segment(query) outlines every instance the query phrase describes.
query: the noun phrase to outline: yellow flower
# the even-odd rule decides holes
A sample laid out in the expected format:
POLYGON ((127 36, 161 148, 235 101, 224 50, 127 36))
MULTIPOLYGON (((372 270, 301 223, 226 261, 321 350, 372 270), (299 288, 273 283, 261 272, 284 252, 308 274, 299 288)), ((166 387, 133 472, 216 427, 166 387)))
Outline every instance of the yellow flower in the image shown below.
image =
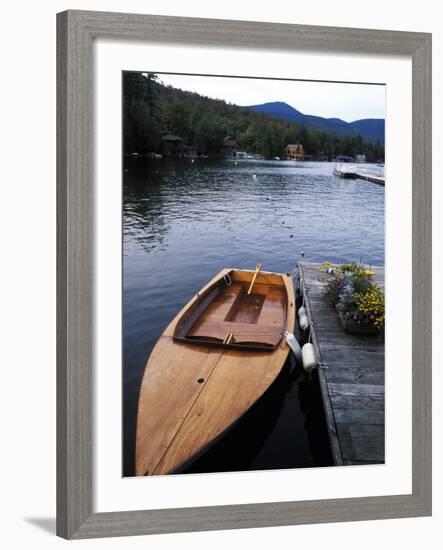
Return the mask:
POLYGON ((382 292, 375 285, 371 285, 365 292, 355 293, 354 297, 357 309, 364 315, 368 316, 373 316, 373 322, 375 326, 383 326, 385 318, 384 313, 385 309, 384 296, 382 292))

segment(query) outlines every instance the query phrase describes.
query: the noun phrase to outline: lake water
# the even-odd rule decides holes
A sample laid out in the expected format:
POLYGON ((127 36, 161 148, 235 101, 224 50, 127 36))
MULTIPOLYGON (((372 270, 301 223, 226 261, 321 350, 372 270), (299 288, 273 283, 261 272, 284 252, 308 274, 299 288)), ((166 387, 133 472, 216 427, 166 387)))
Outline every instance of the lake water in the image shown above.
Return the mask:
MULTIPOLYGON (((208 280, 225 267, 253 269, 259 261, 265 271, 290 272, 302 258, 306 261, 347 262, 362 259, 365 264, 384 265, 384 187, 361 180, 346 180, 333 176, 333 163, 270 161, 155 160, 125 159, 123 244, 124 248, 123 284, 124 390, 124 475, 133 475, 136 410, 139 387, 147 358, 160 334, 177 312, 208 280)), ((316 385, 306 381, 303 374, 296 369, 291 375, 287 371, 276 381, 268 398, 254 408, 231 433, 189 470, 193 472, 302 467, 327 465, 330 460, 325 442, 326 434, 319 411, 321 404, 316 385)))

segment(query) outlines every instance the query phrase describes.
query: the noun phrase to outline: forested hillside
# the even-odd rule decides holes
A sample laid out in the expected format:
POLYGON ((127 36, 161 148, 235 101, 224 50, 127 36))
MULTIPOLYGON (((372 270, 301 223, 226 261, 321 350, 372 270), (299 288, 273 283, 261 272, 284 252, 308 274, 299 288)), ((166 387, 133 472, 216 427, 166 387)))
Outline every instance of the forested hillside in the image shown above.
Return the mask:
POLYGON ((163 153, 162 135, 173 134, 180 137, 186 145, 195 148, 198 154, 217 156, 221 155, 221 145, 225 137, 229 135, 238 141, 240 149, 252 154, 258 154, 268 158, 278 156, 283 158, 285 145, 292 143, 302 143, 306 154, 316 156, 324 153, 330 160, 336 155, 347 155, 366 154, 367 161, 376 161, 384 158, 384 148, 383 144, 366 141, 360 136, 341 136, 330 133, 308 129, 300 124, 289 122, 218 100, 213 99, 193 93, 162 85, 157 75, 143 73, 125 72, 123 77, 124 113, 124 152, 128 154, 135 152, 142 154, 150 152, 163 153))

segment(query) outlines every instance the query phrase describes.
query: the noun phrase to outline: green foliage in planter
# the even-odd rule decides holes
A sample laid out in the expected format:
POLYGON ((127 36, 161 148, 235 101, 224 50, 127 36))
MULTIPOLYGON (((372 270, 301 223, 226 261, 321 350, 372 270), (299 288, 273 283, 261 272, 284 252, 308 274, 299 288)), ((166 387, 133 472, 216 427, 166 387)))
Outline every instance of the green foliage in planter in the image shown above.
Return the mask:
POLYGON ((360 264, 352 263, 339 266, 331 275, 326 285, 325 294, 327 301, 334 307, 344 320, 349 320, 362 326, 371 326, 379 328, 383 327, 385 319, 384 314, 385 309, 384 296, 383 292, 379 289, 372 279, 374 272, 360 264))

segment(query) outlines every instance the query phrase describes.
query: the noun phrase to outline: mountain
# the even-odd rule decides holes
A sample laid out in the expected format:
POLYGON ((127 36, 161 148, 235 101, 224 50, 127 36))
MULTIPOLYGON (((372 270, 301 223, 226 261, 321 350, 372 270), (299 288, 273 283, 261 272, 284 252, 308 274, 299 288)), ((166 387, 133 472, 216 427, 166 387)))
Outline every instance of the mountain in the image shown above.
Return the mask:
POLYGON ((362 119, 349 123, 337 118, 327 118, 311 115, 304 114, 298 110, 284 102, 270 102, 265 104, 249 106, 252 111, 260 113, 289 122, 297 123, 310 129, 328 132, 341 136, 350 136, 354 137, 360 134, 363 138, 373 142, 378 141, 384 144, 384 134, 385 124, 384 119, 362 119))
POLYGON ((381 141, 379 142, 384 143, 385 139, 385 123, 384 119, 363 119, 348 123, 352 128, 362 135, 371 138, 376 141, 381 141))

